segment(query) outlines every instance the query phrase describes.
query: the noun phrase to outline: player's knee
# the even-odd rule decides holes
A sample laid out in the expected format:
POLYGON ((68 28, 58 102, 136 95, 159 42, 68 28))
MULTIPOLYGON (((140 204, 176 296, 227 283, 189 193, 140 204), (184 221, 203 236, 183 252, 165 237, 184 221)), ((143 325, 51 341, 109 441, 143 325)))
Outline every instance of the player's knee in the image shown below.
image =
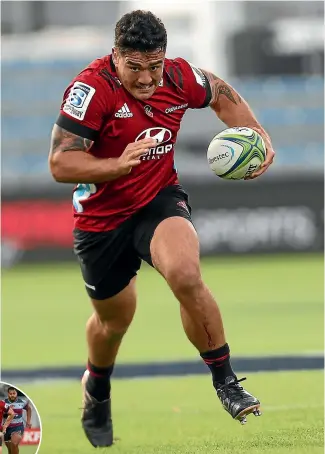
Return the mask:
POLYGON ((20 442, 22 437, 21 436, 21 435, 13 433, 11 439, 11 443, 15 446, 19 445, 20 442))
POLYGON ((103 323, 103 331, 105 338, 111 342, 115 340, 120 341, 126 333, 128 329, 129 325, 129 324, 121 322, 117 323, 111 323, 107 322, 103 323))
POLYGON ((192 263, 188 263, 181 266, 172 266, 170 270, 166 274, 166 279, 169 285, 176 296, 177 297, 188 296, 192 296, 202 284, 201 273, 198 264, 192 263))
POLYGON ((121 339, 127 331, 131 323, 132 318, 129 314, 125 313, 126 314, 120 314, 118 318, 106 319, 99 318, 97 314, 97 325, 101 335, 105 337, 108 340, 117 339, 115 340, 121 339))

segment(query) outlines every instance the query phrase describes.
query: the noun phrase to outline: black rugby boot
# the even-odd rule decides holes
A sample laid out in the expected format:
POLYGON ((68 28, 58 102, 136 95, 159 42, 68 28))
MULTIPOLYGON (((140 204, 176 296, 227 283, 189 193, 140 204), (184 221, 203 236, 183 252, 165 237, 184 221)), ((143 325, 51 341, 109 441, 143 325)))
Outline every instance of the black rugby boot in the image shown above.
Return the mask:
POLYGON ((88 369, 84 374, 82 380, 83 402, 83 409, 81 421, 82 421, 82 426, 86 436, 90 443, 95 447, 108 447, 113 445, 113 428, 111 414, 111 398, 100 402, 89 394, 86 389, 86 384, 89 374, 88 369))
POLYGON ((260 404, 259 400, 245 390, 239 383, 247 379, 243 378, 239 380, 233 376, 226 377, 225 384, 215 382, 214 384, 218 397, 224 408, 234 419, 239 420, 241 424, 245 424, 247 421, 246 416, 252 413, 256 416, 261 416, 260 408, 260 404))

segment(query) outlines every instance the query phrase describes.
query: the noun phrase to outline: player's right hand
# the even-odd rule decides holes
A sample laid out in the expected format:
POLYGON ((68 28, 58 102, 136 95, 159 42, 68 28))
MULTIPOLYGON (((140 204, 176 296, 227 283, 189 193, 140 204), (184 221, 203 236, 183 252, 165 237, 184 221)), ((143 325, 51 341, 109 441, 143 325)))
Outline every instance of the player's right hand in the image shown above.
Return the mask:
POLYGON ((150 138, 146 138, 133 143, 128 144, 121 156, 117 160, 118 172, 120 176, 129 174, 131 172, 132 168, 138 166, 141 162, 141 156, 145 155, 149 150, 151 148, 157 145, 157 140, 150 138))

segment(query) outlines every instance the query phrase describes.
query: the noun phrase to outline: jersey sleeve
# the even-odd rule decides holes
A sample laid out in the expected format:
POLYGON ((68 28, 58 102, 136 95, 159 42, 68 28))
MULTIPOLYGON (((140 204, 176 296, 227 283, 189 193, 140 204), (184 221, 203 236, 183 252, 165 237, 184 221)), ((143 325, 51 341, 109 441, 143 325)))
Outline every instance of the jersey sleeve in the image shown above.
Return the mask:
POLYGON ((57 125, 77 135, 93 141, 97 139, 105 117, 110 113, 114 99, 109 85, 97 75, 90 74, 86 75, 82 74, 76 77, 65 91, 64 94, 59 116, 56 122, 57 125))
MULTIPOLYGON (((0 404, 0 410, 6 415, 8 412, 10 407, 9 404, 8 405, 5 401, 1 401, 0 404)), ((1 424, 1 420, 0 422, 1 424)))
POLYGON ((188 107, 193 109, 197 109, 204 108, 208 106, 211 100, 212 94, 210 84, 207 78, 201 70, 192 64, 181 58, 177 58, 175 61, 180 65, 184 78, 184 88, 188 102, 188 107))

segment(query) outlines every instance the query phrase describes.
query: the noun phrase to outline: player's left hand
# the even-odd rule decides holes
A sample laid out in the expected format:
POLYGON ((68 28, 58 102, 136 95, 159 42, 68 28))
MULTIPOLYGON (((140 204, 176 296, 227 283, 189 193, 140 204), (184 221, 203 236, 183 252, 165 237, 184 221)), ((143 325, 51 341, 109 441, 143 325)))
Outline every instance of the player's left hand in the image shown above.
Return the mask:
POLYGON ((30 429, 32 426, 32 424, 30 423, 26 423, 26 428, 30 429))
POLYGON ((266 149, 266 158, 264 162, 261 165, 258 170, 257 170, 250 175, 246 177, 245 176, 245 180, 250 179, 252 179, 256 178, 264 173, 273 162, 275 155, 275 151, 274 151, 270 140, 269 137, 261 133, 261 131, 257 130, 261 135, 262 136, 265 143, 266 149))

